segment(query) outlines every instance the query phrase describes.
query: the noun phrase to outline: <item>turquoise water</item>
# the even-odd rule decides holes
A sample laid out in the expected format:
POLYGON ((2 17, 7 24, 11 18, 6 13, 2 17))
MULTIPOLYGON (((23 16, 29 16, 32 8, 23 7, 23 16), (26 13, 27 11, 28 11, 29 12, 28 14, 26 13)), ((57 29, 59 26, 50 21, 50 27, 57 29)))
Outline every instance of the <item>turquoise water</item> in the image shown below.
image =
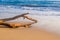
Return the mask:
POLYGON ((15 5, 20 6, 24 6, 37 7, 60 7, 60 1, 0 1, 0 5, 15 5))
POLYGON ((12 7, 16 9, 21 9, 26 10, 24 9, 28 10, 33 9, 31 10, 43 11, 49 10, 60 11, 60 1, 19 1, 17 0, 13 1, 15 0, 11 1, 13 0, 6 1, 8 0, 2 1, 0 0, 0 7, 12 7), (30 7, 31 8, 26 8, 26 7, 30 7), (33 7, 33 8, 32 9, 32 7, 33 7))

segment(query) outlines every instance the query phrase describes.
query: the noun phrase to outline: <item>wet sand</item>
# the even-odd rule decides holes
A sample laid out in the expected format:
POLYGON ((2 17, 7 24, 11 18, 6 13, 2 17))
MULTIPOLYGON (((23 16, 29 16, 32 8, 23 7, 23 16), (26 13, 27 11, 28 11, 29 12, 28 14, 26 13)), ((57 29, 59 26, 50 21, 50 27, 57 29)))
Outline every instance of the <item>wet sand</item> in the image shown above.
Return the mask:
POLYGON ((28 28, 20 27, 18 28, 0 28, 0 40, 60 40, 60 37, 55 35, 54 33, 50 33, 42 29, 36 28, 38 27, 34 27, 28 28))

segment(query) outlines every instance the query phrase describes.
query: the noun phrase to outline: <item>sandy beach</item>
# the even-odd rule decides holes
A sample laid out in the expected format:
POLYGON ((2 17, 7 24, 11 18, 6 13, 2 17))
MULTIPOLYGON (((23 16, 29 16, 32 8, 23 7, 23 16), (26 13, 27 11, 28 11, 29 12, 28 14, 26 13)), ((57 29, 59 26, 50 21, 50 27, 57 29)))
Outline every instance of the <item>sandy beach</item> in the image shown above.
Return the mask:
POLYGON ((0 40, 60 40, 60 37, 55 35, 56 34, 50 33, 42 29, 39 29, 35 27, 27 28, 21 27, 19 28, 14 29, 12 28, 0 28, 0 40))
MULTIPOLYGON (((59 31, 55 31, 58 30, 58 29, 55 28, 54 24, 55 25, 55 23, 56 21, 53 21, 53 19, 46 20, 46 18, 48 19, 49 17, 48 18, 46 17, 45 16, 43 18, 37 17, 37 16, 34 16, 34 19, 37 18, 38 21, 38 23, 31 25, 32 26, 31 28, 24 28, 24 27, 19 27, 19 28, 0 28, 0 40, 60 40, 60 36, 57 36, 60 35, 59 33, 58 35, 55 34, 58 33, 59 31), (48 24, 49 26, 47 26, 48 24), (56 30, 53 29, 56 29, 56 30), (39 19, 40 18, 40 19, 39 19), (45 18, 45 19, 44 18, 45 18), (52 21, 53 21, 53 22, 52 21)), ((25 19, 25 22, 24 21, 22 21, 19 19, 21 23, 23 22, 24 23, 26 22, 27 23, 29 22, 27 19, 25 19)), ((18 23, 16 22, 18 20, 16 19, 16 21, 9 21, 9 22, 15 22, 15 23, 18 23)), ((1 25, 0 27, 2 27, 1 25)), ((33 18, 33 17, 32 18, 33 18)), ((51 17, 50 17, 51 18, 51 17)), ((54 17, 53 18, 54 18, 54 17)), ((19 22, 19 21, 18 21, 19 22)), ((56 24, 57 25, 57 24, 56 24)), ((58 26, 59 27, 59 26, 58 26)))

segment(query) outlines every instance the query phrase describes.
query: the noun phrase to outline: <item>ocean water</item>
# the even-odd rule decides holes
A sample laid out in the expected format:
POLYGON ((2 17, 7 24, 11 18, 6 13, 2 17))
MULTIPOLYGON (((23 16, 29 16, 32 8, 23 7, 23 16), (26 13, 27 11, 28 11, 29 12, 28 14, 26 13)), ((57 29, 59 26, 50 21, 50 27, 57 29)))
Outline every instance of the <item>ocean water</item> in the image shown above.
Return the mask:
MULTIPOLYGON (((40 12, 39 11, 42 13, 36 13, 35 14, 39 15, 50 16, 60 16, 60 1, 16 1, 18 0, 14 1, 9 1, 5 0, 4 2, 4 0, 2 1, 0 0, 0 14, 7 13, 12 14, 16 14, 20 13, 16 10, 28 10, 33 11, 31 10, 36 11, 40 12), (49 13, 47 12, 52 11, 49 13), (14 11, 11 11, 12 10, 14 11), (18 13, 15 13, 16 12, 18 13), (58 13, 57 14, 57 12, 58 12, 58 13)), ((34 14, 34 13, 33 13, 33 14, 34 14)))

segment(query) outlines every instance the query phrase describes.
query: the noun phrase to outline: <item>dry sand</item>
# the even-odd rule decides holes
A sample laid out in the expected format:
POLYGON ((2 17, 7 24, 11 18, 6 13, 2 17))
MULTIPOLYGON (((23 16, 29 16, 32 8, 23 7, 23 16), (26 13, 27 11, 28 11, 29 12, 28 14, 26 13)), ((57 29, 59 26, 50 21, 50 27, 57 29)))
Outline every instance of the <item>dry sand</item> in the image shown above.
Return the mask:
POLYGON ((0 40, 60 40, 60 37, 55 35, 55 34, 44 31, 46 30, 40 29, 39 28, 32 26, 34 27, 29 28, 25 28, 23 27, 12 29, 14 28, 0 28, 0 40))

